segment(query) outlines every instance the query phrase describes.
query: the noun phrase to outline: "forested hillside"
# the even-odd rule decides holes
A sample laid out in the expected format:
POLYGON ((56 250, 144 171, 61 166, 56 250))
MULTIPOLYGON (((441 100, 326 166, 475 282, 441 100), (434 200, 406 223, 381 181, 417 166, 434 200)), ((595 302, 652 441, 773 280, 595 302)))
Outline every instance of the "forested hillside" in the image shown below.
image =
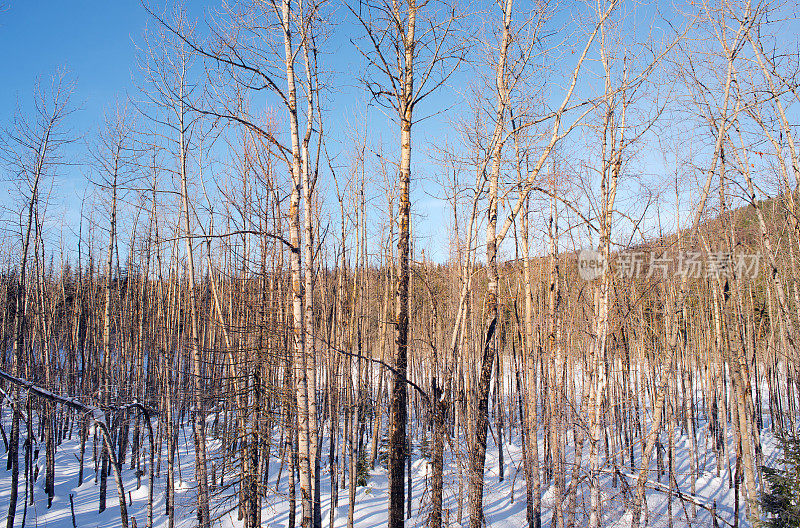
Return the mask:
POLYGON ((793 4, 746 0, 649 6, 614 0, 559 5, 502 0, 474 6, 445 0, 354 2, 276 0, 221 3, 198 17, 179 4, 142 3, 148 23, 135 38, 138 59, 130 88, 108 107, 99 129, 77 130, 79 80, 64 68, 42 76, 3 124, 0 153, 7 188, 0 245, 0 423, 5 461, 0 469, 0 504, 8 526, 294 527, 605 526, 754 526, 776 516, 763 510, 764 466, 781 469, 782 441, 797 436, 800 399, 800 225, 797 208, 800 156, 795 140, 800 64, 793 4), (356 84, 365 115, 343 124, 342 97, 356 84), (78 174, 81 192, 69 194, 62 182, 78 174))

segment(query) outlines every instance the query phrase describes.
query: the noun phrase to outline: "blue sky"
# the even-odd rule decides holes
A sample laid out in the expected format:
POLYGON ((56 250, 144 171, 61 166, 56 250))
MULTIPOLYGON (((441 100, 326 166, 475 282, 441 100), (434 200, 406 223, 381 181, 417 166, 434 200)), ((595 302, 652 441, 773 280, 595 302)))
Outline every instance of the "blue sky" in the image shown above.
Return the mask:
MULTIPOLYGON (((137 43, 141 43, 145 26, 154 24, 138 1, 60 0, 23 1, 11 0, 0 14, 0 47, 5 55, 0 64, 0 126, 7 127, 18 105, 26 112, 30 107, 33 86, 39 76, 46 77, 59 67, 67 67, 76 81, 76 92, 71 101, 80 108, 69 120, 74 134, 83 138, 70 149, 78 165, 63 168, 57 181, 56 196, 51 211, 64 221, 57 223, 57 229, 76 230, 79 217, 79 201, 87 187, 85 142, 91 138, 103 121, 104 112, 134 89, 132 82, 137 74, 137 43)), ((337 88, 329 97, 329 150, 340 154, 340 163, 346 163, 347 153, 342 151, 349 142, 349 135, 356 126, 367 126, 374 142, 387 128, 387 118, 375 109, 367 110, 365 98, 355 77, 360 60, 348 38, 356 29, 347 21, 342 6, 335 13, 344 26, 336 30, 331 54, 324 58, 326 66, 335 70, 337 88)), ((415 184, 415 192, 420 198, 414 205, 419 221, 417 234, 425 239, 446 235, 441 217, 442 204, 430 199, 424 189, 415 184)), ((445 116, 422 123, 415 131, 415 165, 422 169, 425 163, 417 163, 426 153, 427 137, 441 129, 445 116)), ((189 4, 190 15, 197 19, 202 18, 211 2, 193 2, 189 4)), ((390 135, 383 148, 391 153, 397 148, 390 135)), ((8 199, 0 198, 0 206, 11 207, 8 199)), ((446 253, 435 255, 446 259, 446 253)), ((440 249, 435 243, 434 252, 440 249)))
MULTIPOLYGON (((102 123, 104 111, 134 88, 133 80, 137 74, 137 42, 141 42, 145 27, 153 22, 138 1, 60 0, 6 0, 6 9, 0 12, 0 48, 5 52, 0 66, 0 126, 6 126, 15 111, 18 98, 23 108, 29 108, 33 86, 38 75, 46 76, 59 67, 67 67, 76 79, 77 87, 73 102, 81 109, 69 120, 75 134, 90 139, 102 123)), ((416 248, 425 248, 427 257, 443 262, 448 256, 450 210, 447 203, 436 198, 442 192, 430 180, 439 169, 429 160, 433 150, 446 139, 452 144, 459 141, 450 121, 458 118, 470 85, 482 82, 468 66, 426 104, 419 108, 418 117, 452 104, 456 107, 421 123, 414 128, 412 197, 416 248)), ((361 33, 341 3, 330 3, 336 23, 328 54, 321 57, 324 67, 334 71, 334 89, 327 97, 328 106, 326 114, 327 146, 345 171, 351 159, 353 130, 366 126, 371 145, 382 143, 384 151, 394 160, 397 151, 396 128, 378 108, 367 108, 366 98, 357 78, 364 64, 349 39, 361 33)), ((82 139, 73 147, 76 166, 65 167, 59 179, 53 215, 57 220, 56 229, 66 229, 65 238, 77 229, 80 198, 88 188, 85 143, 82 139)), ((572 56, 566 54, 565 66, 554 65, 546 80, 560 101, 559 74, 572 65, 572 56)), ((552 23, 558 31, 572 31, 570 5, 563 4, 552 23)), ((216 1, 189 2, 190 16, 199 20, 216 1)), ((332 183, 329 178, 320 185, 330 193, 325 199, 329 211, 338 212, 332 183)), ((374 206, 384 210, 384 198, 373 188, 374 206)), ((491 16, 478 16, 471 20, 476 24, 491 23, 491 16)), ((384 222, 383 213, 373 212, 369 222, 384 222)), ((0 197, 0 207, 7 208, 12 204, 9 198, 0 197)), ((515 4, 520 11, 532 8, 521 0, 515 4)), ((581 89, 591 90, 591 81, 581 81, 581 89)), ((378 225, 373 225, 373 236, 378 236, 378 225)), ((463 119, 470 120, 468 113, 463 112, 463 119)), ((478 28, 489 37, 487 28, 478 28)), ((468 172, 467 178, 471 183, 474 177, 468 172)))
MULTIPOLYGON (((79 110, 70 116, 68 125, 77 141, 68 149, 68 159, 73 165, 60 168, 56 181, 54 200, 48 212, 50 219, 58 219, 49 230, 50 239, 56 244, 61 236, 73 248, 79 220, 80 202, 85 190, 91 190, 87 180, 87 159, 86 144, 103 121, 104 112, 118 100, 123 100, 131 85, 132 74, 136 67, 136 51, 135 40, 139 40, 147 20, 146 13, 137 1, 57 0, 28 1, 7 0, 0 15, 0 49, 4 50, 0 66, 0 126, 7 127, 19 106, 24 114, 30 112, 34 85, 40 76, 45 81, 58 68, 66 68, 76 82, 76 90, 70 101, 79 110)), ((0 204, 5 209, 15 204, 4 192, 0 204)), ((3 188, 10 187, 5 181, 3 188)))
POLYGON ((101 121, 104 108, 118 97, 122 97, 130 86, 132 73, 136 66, 136 52, 135 41, 140 39, 147 20, 146 13, 137 1, 64 0, 39 0, 33 1, 5 0, 6 10, 0 13, 0 47, 3 51, 3 60, 0 64, 0 119, 4 124, 15 110, 17 97, 21 97, 23 105, 28 103, 34 83, 39 75, 47 76, 58 67, 68 67, 77 81, 77 91, 73 100, 82 110, 71 120, 76 129, 84 132, 101 121))
MULTIPOLYGON (((32 90, 39 76, 46 77, 59 67, 67 67, 77 80, 77 92, 71 101, 82 109, 71 116, 70 123, 75 135, 86 135, 100 120, 105 106, 129 84, 135 51, 131 37, 140 30, 144 20, 140 6, 134 2, 78 1, 20 1, 4 2, 5 9, 0 13, 0 48, 4 51, 0 65, 0 127, 8 126, 18 106, 26 113, 32 104, 32 90)), ((80 167, 65 167, 61 172, 56 190, 54 213, 63 218, 64 236, 70 238, 71 226, 76 228, 79 217, 77 203, 85 185, 85 178, 80 167)), ((82 140, 71 148, 71 159, 81 158, 82 140)), ((14 208, 15 202, 4 192, 0 202, 4 208, 14 208)), ((5 182, 2 188, 10 188, 5 182)))

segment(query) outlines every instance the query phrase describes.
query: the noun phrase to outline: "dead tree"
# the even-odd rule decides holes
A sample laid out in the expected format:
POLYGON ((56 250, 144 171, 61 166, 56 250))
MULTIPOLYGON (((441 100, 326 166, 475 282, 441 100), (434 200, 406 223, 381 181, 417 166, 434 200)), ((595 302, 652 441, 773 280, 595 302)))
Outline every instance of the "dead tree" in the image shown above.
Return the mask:
MULTIPOLYGON (((49 81, 40 79, 34 89, 35 111, 34 120, 25 120, 20 113, 15 119, 12 128, 6 130, 0 144, 0 158, 12 173, 19 176, 18 187, 24 203, 20 224, 21 246, 20 263, 15 288, 12 345, 12 375, 26 376, 25 366, 26 360, 25 341, 28 300, 28 288, 27 279, 31 241, 41 229, 37 222, 43 221, 38 209, 43 205, 42 189, 51 185, 49 181, 63 162, 62 150, 65 145, 74 141, 65 129, 65 122, 73 111, 70 105, 70 98, 75 88, 74 82, 65 70, 57 70, 49 81)), ((13 528, 16 514, 19 479, 19 445, 20 409, 19 390, 15 387, 12 421, 9 443, 7 468, 11 470, 11 485, 6 527, 13 528)))
POLYGON ((466 53, 465 44, 455 34, 461 15, 444 4, 440 6, 427 2, 419 3, 415 0, 400 2, 354 3, 347 6, 366 34, 354 44, 376 77, 363 77, 362 81, 374 101, 392 110, 399 126, 400 160, 398 174, 398 269, 395 293, 395 332, 396 354, 393 363, 393 377, 389 413, 389 528, 404 527, 405 469, 408 442, 406 432, 408 415, 407 402, 409 323, 410 231, 411 205, 410 201, 411 171, 412 126, 419 117, 414 114, 416 106, 429 95, 441 87, 458 67, 466 53))

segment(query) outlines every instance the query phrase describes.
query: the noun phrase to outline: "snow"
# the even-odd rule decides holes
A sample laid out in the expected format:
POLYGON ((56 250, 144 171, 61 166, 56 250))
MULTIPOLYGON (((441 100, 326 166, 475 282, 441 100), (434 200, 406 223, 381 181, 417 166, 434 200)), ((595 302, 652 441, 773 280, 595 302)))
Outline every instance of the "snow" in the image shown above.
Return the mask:
MULTIPOLYGON (((91 431, 86 447, 83 485, 77 486, 80 435, 76 426, 70 439, 65 439, 56 451, 55 499, 48 510, 44 489, 44 467, 40 470, 34 491, 34 504, 27 507, 26 527, 72 528, 69 495, 74 495, 76 525, 81 528, 119 527, 119 504, 113 476, 109 476, 106 511, 98 513, 99 482, 95 482, 91 431)), ((514 430, 510 440, 504 444, 504 480, 499 482, 497 446, 491 444, 487 450, 484 504, 487 526, 494 528, 515 528, 526 526, 526 489, 518 434, 514 430)), ((734 490, 728 487, 726 474, 717 475, 713 451, 707 457, 700 452, 695 490, 692 496, 688 437, 676 433, 675 473, 681 492, 710 507, 714 501, 723 526, 734 521, 734 490)), ((194 458, 191 429, 187 426, 179 436, 178 455, 180 464, 176 471, 176 527, 183 528, 195 526, 194 458)), ((356 490, 354 525, 360 528, 380 527, 386 524, 388 479, 386 469, 379 466, 371 472, 367 485, 356 490)), ((467 524, 467 441, 452 442, 458 451, 445 450, 444 501, 445 526, 458 527, 459 463, 463 469, 463 506, 461 524, 467 524)), ((284 466, 280 482, 276 482, 281 462, 276 456, 275 439, 270 461, 268 491, 263 501, 262 527, 286 527, 288 520, 288 498, 289 472, 284 466)), ((628 528, 631 518, 629 492, 619 480, 613 485, 613 470, 607 467, 601 476, 603 508, 602 526, 628 528)), ((420 449, 415 445, 412 463, 412 513, 405 526, 426 527, 430 498, 431 464, 419 455, 420 449)), ((127 497, 129 517, 135 518, 139 527, 146 527, 148 474, 142 476, 139 489, 128 455, 122 474, 127 497)), ((672 501, 673 527, 711 526, 711 513, 674 497, 672 501)), ((218 494, 213 505, 214 526, 240 528, 232 488, 218 494)), ((648 526, 668 526, 668 497, 663 491, 647 489, 648 526)), ((155 480, 153 517, 155 528, 166 528, 165 502, 166 462, 162 460, 160 477, 155 480)), ((589 505, 588 488, 585 484, 588 456, 588 443, 583 450, 582 483, 578 491, 576 526, 585 526, 589 505)), ((325 450, 323 455, 321 487, 323 526, 327 527, 330 513, 330 481, 325 450)), ((549 527, 556 490, 542 478, 542 526, 549 527)), ((339 503, 334 509, 334 528, 347 526, 349 493, 346 487, 339 490, 339 503)), ((0 512, 7 512, 11 476, 4 460, 0 464, 0 512)), ((765 464, 770 465, 777 455, 778 445, 774 437, 765 430, 762 435, 765 464)), ((212 460, 219 457, 225 443, 209 434, 208 451, 212 460)), ((567 439, 566 490, 571 476, 573 448, 570 434, 567 439)), ((638 468, 620 467, 620 472, 634 490, 638 468)), ((23 512, 24 477, 21 473, 16 527, 20 525, 23 512)), ((704 446, 708 426, 703 421, 696 434, 699 445, 704 446)), ((656 457, 653 453, 649 481, 657 486, 656 457)), ((739 526, 747 527, 742 489, 739 526)), ((38 465, 44 466, 44 446, 40 446, 38 465)), ((544 440, 540 433, 540 460, 544 460, 544 440)), ((226 486, 236 479, 236 475, 226 475, 226 486)), ((659 478, 662 488, 668 486, 665 474, 659 478)), ((24 467, 24 449, 20 449, 20 468, 24 467)), ((640 451, 637 444, 635 455, 638 464, 640 451)), ((6 411, 2 417, 7 423, 10 414, 6 411)))

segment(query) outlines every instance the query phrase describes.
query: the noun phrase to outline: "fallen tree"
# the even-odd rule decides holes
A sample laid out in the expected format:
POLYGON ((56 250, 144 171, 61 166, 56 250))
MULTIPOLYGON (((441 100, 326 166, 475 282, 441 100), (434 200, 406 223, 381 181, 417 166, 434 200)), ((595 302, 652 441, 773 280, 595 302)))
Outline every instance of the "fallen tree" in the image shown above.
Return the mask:
MULTIPOLYGON (((120 465, 112 444, 112 439, 106 417, 106 412, 99 407, 88 405, 74 398, 59 395, 26 380, 11 375, 0 369, 0 378, 28 391, 32 394, 52 402, 60 403, 90 416, 95 424, 100 430, 110 457, 119 498, 121 527, 128 528, 128 517, 124 486, 120 471, 120 465)), ((135 409, 143 414, 148 430, 150 445, 150 456, 147 528, 152 528, 152 512, 154 477, 154 438, 150 417, 152 412, 139 402, 135 402, 110 409, 116 412, 122 412, 131 409, 135 409)))

